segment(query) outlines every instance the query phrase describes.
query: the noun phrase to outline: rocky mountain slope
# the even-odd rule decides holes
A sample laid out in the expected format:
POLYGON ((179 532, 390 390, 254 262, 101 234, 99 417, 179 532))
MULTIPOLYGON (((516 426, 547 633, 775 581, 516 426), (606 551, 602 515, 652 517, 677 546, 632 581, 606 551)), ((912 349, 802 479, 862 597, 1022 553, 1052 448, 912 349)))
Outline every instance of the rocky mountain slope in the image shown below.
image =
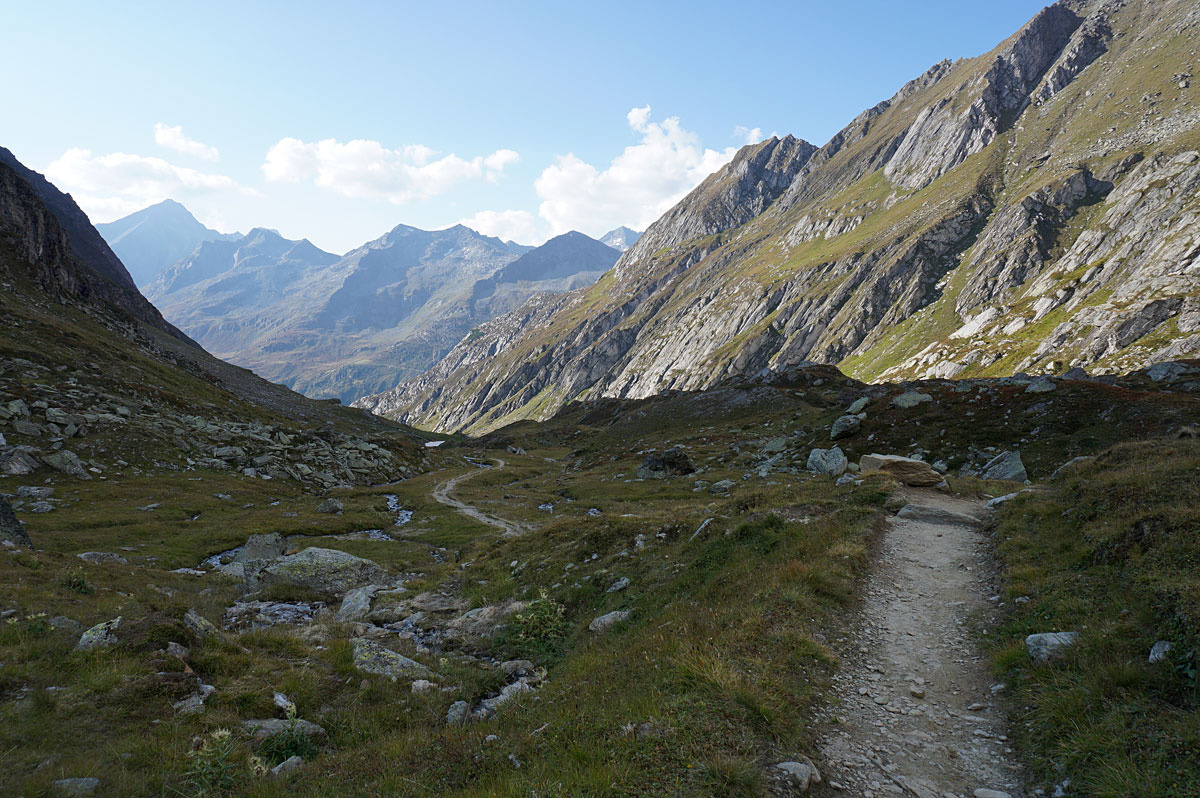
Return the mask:
POLYGON ((191 470, 198 468, 239 471, 245 476, 295 480, 311 488, 394 480, 417 469, 421 453, 408 430, 329 403, 316 402, 211 356, 166 321, 137 290, 123 266, 72 200, 22 165, 6 150, 0 150, 0 312, 6 320, 0 335, 0 476, 19 476, 56 471, 81 480, 149 470, 191 470))
POLYGON ((165 268, 192 252, 197 246, 206 241, 239 239, 239 234, 223 234, 204 226, 180 203, 168 199, 115 221, 96 225, 96 229, 127 268, 136 285, 144 288, 165 268))
POLYGON ((1200 10, 1185 0, 1064 0, 1045 9, 986 56, 935 65, 891 98, 865 111, 819 149, 790 137, 747 147, 653 225, 593 288, 556 297, 540 297, 486 325, 423 376, 361 405, 432 429, 481 431, 517 418, 542 418, 580 397, 642 397, 670 389, 701 389, 729 375, 785 368, 808 361, 832 363, 859 379, 1001 375, 1022 372, 1119 371, 1200 351, 1199 261, 1200 110, 1191 76, 1200 48, 1200 10))
POLYGON ((208 349, 226 359, 312 396, 348 400, 389 387, 428 368, 478 325, 517 306, 535 292, 558 292, 586 287, 615 262, 618 252, 577 232, 560 236, 535 249, 508 244, 461 226, 430 232, 403 225, 340 258, 303 241, 290 241, 269 230, 257 229, 238 239, 206 242, 165 270, 147 288, 147 294, 167 316, 208 349))

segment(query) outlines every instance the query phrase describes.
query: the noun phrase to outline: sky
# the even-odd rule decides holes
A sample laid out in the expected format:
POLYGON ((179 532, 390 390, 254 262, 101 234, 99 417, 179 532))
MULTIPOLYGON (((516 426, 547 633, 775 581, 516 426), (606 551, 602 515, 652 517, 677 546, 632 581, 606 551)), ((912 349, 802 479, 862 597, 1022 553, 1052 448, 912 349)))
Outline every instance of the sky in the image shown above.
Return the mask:
POLYGON ((907 0, 755 2, 658 1, 585 3, 483 2, 208 2, 204 3, 54 2, 7 2, 0 34, 0 144, 73 196, 95 223, 110 221, 168 197, 185 204, 202 222, 224 233, 265 226, 340 254, 403 224, 437 230, 460 222, 487 234, 534 245, 572 228, 596 237, 621 224, 642 230, 745 144, 788 133, 821 145, 849 121, 942 58, 972 57, 990 50, 1042 8, 1044 0, 907 0))

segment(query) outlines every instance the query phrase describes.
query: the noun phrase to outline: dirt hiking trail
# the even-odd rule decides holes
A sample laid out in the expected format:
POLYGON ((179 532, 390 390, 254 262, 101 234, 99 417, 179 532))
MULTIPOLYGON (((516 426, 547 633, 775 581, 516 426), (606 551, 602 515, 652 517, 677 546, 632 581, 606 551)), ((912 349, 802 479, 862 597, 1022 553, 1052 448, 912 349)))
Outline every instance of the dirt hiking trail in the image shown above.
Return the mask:
POLYGON ((1006 738, 1006 721, 992 688, 996 681, 968 626, 974 618, 988 626, 994 619, 992 568, 978 523, 986 513, 982 503, 909 488, 904 495, 911 504, 890 520, 874 573, 870 576, 855 632, 841 644, 842 668, 833 685, 839 701, 828 710, 821 736, 820 765, 827 786, 853 797, 914 796, 921 798, 1021 798, 1021 771, 1006 738))
MULTIPOLYGON (((451 507, 477 521, 500 529, 505 537, 521 535, 525 531, 518 525, 487 513, 457 499, 449 494, 458 484, 488 469, 481 468, 452 478, 436 486, 432 492, 432 497, 438 502, 451 507)), ((495 457, 496 469, 502 469, 507 465, 504 461, 495 457)))

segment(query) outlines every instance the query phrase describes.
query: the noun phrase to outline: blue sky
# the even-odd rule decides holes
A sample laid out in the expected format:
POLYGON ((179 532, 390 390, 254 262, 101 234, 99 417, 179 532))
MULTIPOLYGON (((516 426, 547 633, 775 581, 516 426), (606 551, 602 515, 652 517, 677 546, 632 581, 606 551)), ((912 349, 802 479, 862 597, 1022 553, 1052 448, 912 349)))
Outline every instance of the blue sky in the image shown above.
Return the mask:
POLYGON ((488 233, 532 243, 572 228, 597 236, 619 224, 642 228, 752 137, 791 133, 820 145, 849 120, 940 59, 973 56, 988 51, 1043 7, 1043 0, 967 3, 939 0, 764 3, 644 2, 595 3, 209 2, 205 3, 47 2, 8 4, 0 37, 5 115, 0 144, 71 192, 97 222, 108 221, 170 195, 222 232, 262 225, 339 253, 379 236, 400 222, 433 230, 464 220, 488 233))

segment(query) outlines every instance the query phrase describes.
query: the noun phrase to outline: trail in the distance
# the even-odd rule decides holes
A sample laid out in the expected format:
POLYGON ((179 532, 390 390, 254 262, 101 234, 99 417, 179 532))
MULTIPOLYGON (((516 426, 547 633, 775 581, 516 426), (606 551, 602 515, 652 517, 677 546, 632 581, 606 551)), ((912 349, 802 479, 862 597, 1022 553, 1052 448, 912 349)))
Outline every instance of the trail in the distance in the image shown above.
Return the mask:
MULTIPOLYGON (((516 536, 521 534, 525 531, 518 525, 482 511, 453 497, 450 493, 457 485, 485 470, 481 469, 454 477, 436 486, 432 492, 432 497, 438 502, 451 507, 473 519, 485 524, 496 527, 502 530, 504 536, 516 536)), ((493 458, 497 469, 503 469, 506 465, 505 461, 498 458, 493 458)))
POLYGON ((928 491, 913 491, 908 496, 923 517, 891 519, 875 572, 870 576, 857 633, 843 645, 843 669, 834 680, 837 699, 824 726, 820 751, 825 778, 855 797, 912 796, 919 798, 972 798, 975 794, 1023 796, 1021 772, 1006 737, 1006 721, 992 688, 994 680, 968 626, 971 617, 992 614, 990 567, 980 528, 960 516, 982 517, 981 504, 928 491))

